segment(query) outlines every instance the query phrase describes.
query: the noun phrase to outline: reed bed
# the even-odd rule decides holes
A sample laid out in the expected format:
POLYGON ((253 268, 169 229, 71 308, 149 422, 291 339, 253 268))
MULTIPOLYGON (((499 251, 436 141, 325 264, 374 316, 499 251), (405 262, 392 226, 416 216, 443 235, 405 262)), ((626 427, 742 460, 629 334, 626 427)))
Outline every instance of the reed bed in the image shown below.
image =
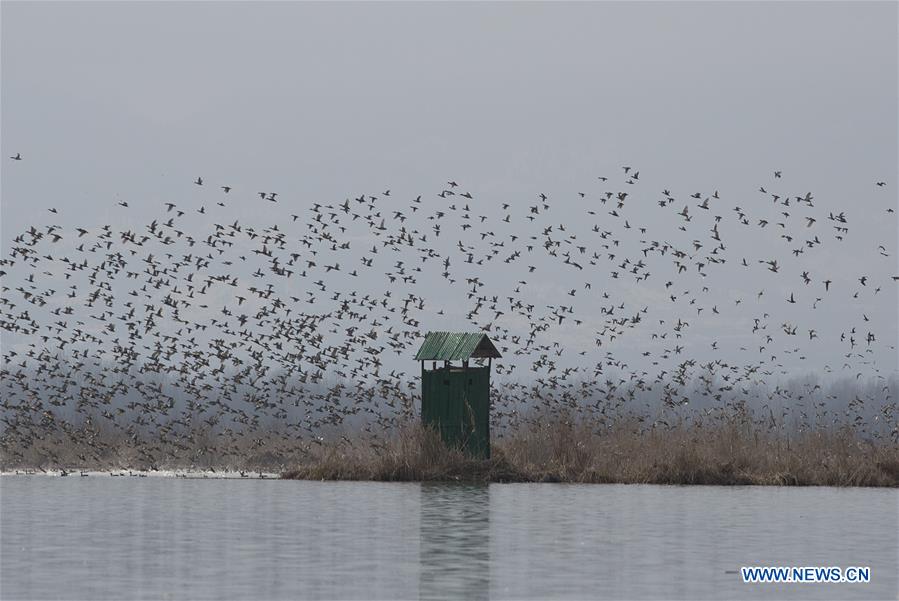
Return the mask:
POLYGON ((890 443, 861 440, 849 427, 828 431, 795 433, 789 437, 735 424, 711 426, 683 425, 664 430, 641 430, 639 424, 620 424, 606 432, 598 433, 585 424, 555 421, 513 432, 494 442, 491 459, 478 461, 467 457, 459 449, 447 448, 435 432, 412 425, 381 444, 324 445, 314 454, 281 475, 285 478, 325 480, 536 482, 704 485, 770 485, 899 487, 899 448, 890 443))
POLYGON ((507 427, 492 442, 492 458, 480 461, 444 444, 437 433, 412 420, 389 433, 343 432, 326 438, 300 439, 277 430, 246 432, 199 429, 166 436, 128 436, 108 427, 66 429, 21 449, 12 437, 0 437, 0 467, 5 471, 20 469, 64 470, 209 470, 277 472, 290 479, 333 480, 618 483, 725 485, 798 485, 899 487, 899 446, 891 437, 867 437, 851 426, 794 430, 766 428, 762 423, 733 417, 705 423, 687 420, 664 427, 647 426, 645 420, 627 417, 602 426, 583 420, 536 415, 514 427, 507 427))

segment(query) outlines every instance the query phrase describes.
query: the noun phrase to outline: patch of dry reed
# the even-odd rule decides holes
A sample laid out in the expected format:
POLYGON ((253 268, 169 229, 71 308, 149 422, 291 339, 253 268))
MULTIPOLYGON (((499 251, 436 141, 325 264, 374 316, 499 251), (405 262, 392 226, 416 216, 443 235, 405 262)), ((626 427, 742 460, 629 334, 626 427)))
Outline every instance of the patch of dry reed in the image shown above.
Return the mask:
POLYGON ((492 459, 485 461, 472 460, 456 449, 447 448, 435 433, 416 426, 409 426, 384 443, 325 446, 282 475, 286 478, 326 480, 336 479, 394 481, 466 480, 509 482, 619 483, 733 485, 899 486, 899 449, 892 445, 862 441, 851 429, 778 435, 733 423, 704 427, 697 425, 682 425, 667 429, 641 429, 639 423, 621 423, 606 431, 596 432, 584 424, 555 421, 520 430, 494 442, 492 459))
POLYGON ((281 472, 285 478, 324 480, 540 482, 590 483, 641 483, 664 484, 878 486, 899 487, 899 447, 887 438, 867 439, 850 427, 787 432, 737 417, 706 423, 685 421, 664 428, 647 426, 645 420, 623 418, 603 427, 558 415, 554 417, 536 416, 492 442, 492 459, 483 462, 466 456, 461 450, 447 447, 436 433, 411 422, 389 435, 337 434, 329 440, 296 438, 278 431, 216 433, 201 429, 176 435, 130 438, 113 429, 96 426, 47 435, 23 449, 10 436, 0 440, 0 468, 116 470, 121 469, 212 469, 281 472))

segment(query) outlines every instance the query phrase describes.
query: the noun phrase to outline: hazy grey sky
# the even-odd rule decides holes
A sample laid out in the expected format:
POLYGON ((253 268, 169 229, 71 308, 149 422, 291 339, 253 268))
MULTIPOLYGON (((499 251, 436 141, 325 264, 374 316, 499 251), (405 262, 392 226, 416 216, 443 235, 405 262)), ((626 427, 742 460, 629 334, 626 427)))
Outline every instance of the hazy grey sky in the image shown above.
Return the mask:
POLYGON ((751 184, 780 167, 797 182, 848 189, 896 173, 897 91, 896 3, 580 3, 576 4, 50 3, 2 3, 2 116, 4 154, 20 152, 29 159, 18 168, 35 170, 3 181, 4 234, 18 228, 51 197, 60 207, 86 212, 118 194, 162 193, 199 174, 217 180, 291 191, 298 198, 340 198, 357 189, 436 186, 452 175, 487 193, 563 189, 630 161, 672 188, 751 184))
MULTIPOLYGON (((872 277, 896 273, 896 215, 886 216, 881 205, 897 191, 897 3, 875 3, 485 3, 36 3, 2 2, 2 230, 4 255, 11 237, 32 223, 47 223, 47 206, 59 208, 58 224, 140 223, 158 213, 160 203, 197 194, 189 182, 202 175, 210 185, 228 184, 244 195, 230 198, 234 215, 250 219, 263 209, 251 203, 256 190, 278 190, 287 206, 303 207, 390 188, 397 197, 436 193, 453 178, 493 210, 500 202, 531 202, 540 192, 559 198, 596 185, 598 175, 620 177, 623 164, 641 170, 641 191, 650 207, 665 187, 686 201, 693 192, 718 190, 739 205, 764 202, 752 194, 780 169, 786 194, 813 192, 821 211, 851 210, 858 239, 816 260, 852 279, 860 263, 872 277), (891 259, 872 263, 879 243, 887 244, 891 259), (115 202, 124 199, 132 206, 127 215, 117 212, 115 202), (19 152, 25 160, 13 163, 6 158, 19 152)), ((870 309, 896 343, 895 285, 872 302, 870 309)), ((581 214, 557 205, 554 221, 579 220, 581 214)), ((647 209, 644 225, 665 227, 667 217, 647 209)), ((831 322, 843 315, 838 304, 825 310, 831 322)), ((752 248, 753 237, 738 233, 734 242, 752 248)), ((742 274, 717 283, 739 287, 742 274)))

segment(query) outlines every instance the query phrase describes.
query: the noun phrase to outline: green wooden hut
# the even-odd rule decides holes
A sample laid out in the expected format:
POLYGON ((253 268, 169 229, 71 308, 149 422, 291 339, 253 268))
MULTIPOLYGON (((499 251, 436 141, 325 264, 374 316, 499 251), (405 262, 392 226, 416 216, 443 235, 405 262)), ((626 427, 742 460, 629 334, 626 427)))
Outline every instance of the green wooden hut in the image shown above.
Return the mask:
POLYGON ((464 448, 470 455, 483 458, 490 458, 490 371, 493 358, 502 357, 485 333, 428 332, 415 358, 421 362, 422 378, 421 411, 423 424, 437 429, 447 444, 464 448), (487 359, 487 365, 478 367, 469 365, 470 359, 487 359), (431 361, 431 370, 426 369, 427 361, 431 361))

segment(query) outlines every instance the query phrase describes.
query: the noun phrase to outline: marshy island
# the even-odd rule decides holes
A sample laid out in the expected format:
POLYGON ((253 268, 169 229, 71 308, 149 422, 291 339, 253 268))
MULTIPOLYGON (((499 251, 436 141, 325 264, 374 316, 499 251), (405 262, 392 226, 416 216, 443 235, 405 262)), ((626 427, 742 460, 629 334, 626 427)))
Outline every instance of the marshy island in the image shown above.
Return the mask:
POLYGON ((444 481, 899 486, 899 428, 894 315, 897 277, 889 275, 887 246, 868 244, 873 220, 890 212, 893 197, 881 185, 860 186, 872 208, 853 214, 773 171, 754 192, 668 190, 631 165, 584 182, 579 191, 499 199, 451 178, 428 191, 388 189, 317 202, 278 190, 255 191, 200 176, 184 185, 180 198, 158 203, 117 201, 108 223, 83 223, 48 206, 44 220, 19 233, 4 249, 0 325, 3 336, 1 445, 3 470, 223 470, 278 473, 285 478, 444 481), (861 258, 837 271, 825 261, 835 249, 861 258))

